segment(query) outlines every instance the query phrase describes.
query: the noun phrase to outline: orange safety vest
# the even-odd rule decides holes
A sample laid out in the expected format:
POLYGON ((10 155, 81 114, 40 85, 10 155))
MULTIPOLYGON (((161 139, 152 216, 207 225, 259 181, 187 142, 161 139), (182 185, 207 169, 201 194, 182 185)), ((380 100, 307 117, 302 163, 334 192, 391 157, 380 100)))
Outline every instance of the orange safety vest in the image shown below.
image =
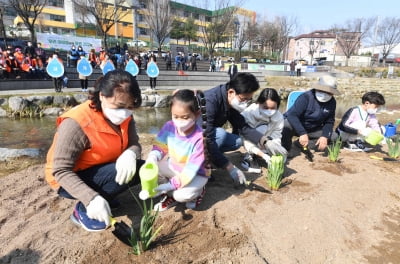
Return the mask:
MULTIPOLYGON (((128 127, 132 117, 129 118, 120 125, 121 136, 107 123, 102 112, 98 112, 89 107, 91 102, 90 100, 89 100, 73 108, 59 117, 58 117, 56 122, 58 127, 64 119, 71 118, 78 122, 81 128, 89 139, 91 147, 83 151, 80 157, 76 161, 73 171, 77 172, 91 167, 97 165, 113 162, 115 162, 120 155, 128 146, 128 127)), ((53 159, 55 142, 57 141, 57 131, 47 155, 47 161, 45 169, 45 174, 46 180, 52 188, 57 189, 60 187, 53 174, 53 159)))

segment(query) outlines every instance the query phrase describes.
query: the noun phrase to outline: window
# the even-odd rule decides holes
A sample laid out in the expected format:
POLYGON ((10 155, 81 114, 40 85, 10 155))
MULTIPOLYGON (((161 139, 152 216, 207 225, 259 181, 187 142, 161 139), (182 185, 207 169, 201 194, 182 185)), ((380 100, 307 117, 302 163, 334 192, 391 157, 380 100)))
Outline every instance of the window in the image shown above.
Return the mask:
POLYGON ((139 22, 143 22, 144 20, 144 15, 142 14, 138 14, 138 20, 139 22))
POLYGON ((309 45, 312 46, 314 45, 314 40, 310 40, 309 45))
POLYGON ((144 8, 143 9, 147 8, 146 3, 144 2, 140 2, 139 4, 140 8, 144 8))
POLYGON ((65 22, 65 17, 63 16, 50 14, 50 20, 54 21, 65 22))
POLYGON ((64 0, 49 0, 48 3, 49 6, 59 7, 64 8, 64 0))
POLYGON ((321 46, 325 45, 325 41, 323 40, 320 41, 320 46, 321 46))
POLYGON ((127 27, 128 25, 132 25, 126 22, 124 22, 122 23, 123 27, 127 27))
POLYGON ((200 15, 198 14, 194 14, 194 18, 198 20, 200 19, 200 15))
POLYGON ((189 17, 190 15, 191 14, 187 11, 184 11, 184 17, 189 17))
POLYGON ((211 22, 211 17, 210 16, 206 16, 205 19, 206 22, 211 22))
POLYGON ((147 31, 146 28, 139 28, 139 34, 142 35, 147 35, 147 31))

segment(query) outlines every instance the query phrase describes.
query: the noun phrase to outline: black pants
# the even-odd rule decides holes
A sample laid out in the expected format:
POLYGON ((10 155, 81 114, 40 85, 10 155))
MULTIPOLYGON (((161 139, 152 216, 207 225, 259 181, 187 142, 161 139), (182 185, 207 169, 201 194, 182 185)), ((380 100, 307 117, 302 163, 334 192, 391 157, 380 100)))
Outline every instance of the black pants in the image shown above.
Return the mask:
MULTIPOLYGON (((289 152, 291 148, 292 144, 292 140, 293 136, 299 136, 288 121, 286 118, 284 121, 284 127, 282 133, 282 137, 281 142, 283 147, 289 152)), ((322 135, 322 128, 321 130, 317 130, 312 132, 307 132, 307 133, 309 140, 315 140, 319 139, 322 135)), ((332 132, 331 136, 328 140, 328 144, 336 139, 338 136, 336 132, 332 132)))
POLYGON ((150 86, 153 90, 153 87, 155 90, 156 86, 156 78, 150 78, 150 86))
POLYGON ((296 74, 297 72, 297 77, 300 77, 301 75, 301 69, 297 69, 296 74))
POLYGON ((87 89, 88 87, 88 79, 80 79, 81 89, 87 89))
POLYGON ((56 92, 61 92, 62 83, 63 81, 62 77, 57 77, 59 78, 53 78, 53 85, 56 92))

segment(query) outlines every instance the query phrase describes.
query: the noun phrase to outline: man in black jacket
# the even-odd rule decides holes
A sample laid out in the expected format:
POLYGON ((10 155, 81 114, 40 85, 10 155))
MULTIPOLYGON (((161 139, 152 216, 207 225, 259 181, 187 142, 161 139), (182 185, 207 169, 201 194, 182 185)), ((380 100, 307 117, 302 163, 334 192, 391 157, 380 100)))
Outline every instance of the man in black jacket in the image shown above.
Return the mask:
POLYGON ((232 59, 231 63, 230 67, 229 65, 228 73, 230 77, 230 80, 232 80, 234 76, 238 73, 238 68, 234 61, 232 59))
POLYGON ((206 126, 203 125, 208 144, 207 147, 213 165, 219 168, 223 168, 227 170, 232 178, 236 183, 245 184, 246 180, 244 173, 235 166, 223 154, 223 152, 238 150, 242 144, 242 140, 240 135, 242 135, 256 144, 260 141, 263 135, 255 129, 247 126, 244 117, 239 113, 245 109, 252 98, 255 91, 259 90, 259 84, 255 76, 249 73, 238 73, 230 82, 213 88, 204 92, 206 101, 206 126), (234 132, 240 134, 229 133, 222 127, 228 120, 234 132))

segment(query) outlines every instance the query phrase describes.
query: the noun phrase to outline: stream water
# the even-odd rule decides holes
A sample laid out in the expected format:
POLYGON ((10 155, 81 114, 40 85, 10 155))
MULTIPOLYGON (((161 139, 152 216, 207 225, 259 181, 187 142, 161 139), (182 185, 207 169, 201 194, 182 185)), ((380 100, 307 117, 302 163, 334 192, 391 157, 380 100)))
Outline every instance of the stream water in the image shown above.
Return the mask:
MULTIPOLYGON (((55 130, 55 117, 45 117, 40 119, 20 119, 0 118, 0 148, 37 148, 46 151, 49 147, 53 138, 55 130)), ((140 108, 134 111, 134 116, 137 123, 138 134, 145 133, 156 134, 164 123, 171 117, 169 108, 140 108)), ((345 111, 352 106, 360 104, 360 98, 352 98, 347 100, 342 100, 337 103, 336 117, 341 118, 345 111)), ((396 109, 400 110, 400 98, 386 98, 386 108, 390 110, 396 109)), ((281 104, 280 110, 284 112, 286 108, 286 101, 281 104)))

